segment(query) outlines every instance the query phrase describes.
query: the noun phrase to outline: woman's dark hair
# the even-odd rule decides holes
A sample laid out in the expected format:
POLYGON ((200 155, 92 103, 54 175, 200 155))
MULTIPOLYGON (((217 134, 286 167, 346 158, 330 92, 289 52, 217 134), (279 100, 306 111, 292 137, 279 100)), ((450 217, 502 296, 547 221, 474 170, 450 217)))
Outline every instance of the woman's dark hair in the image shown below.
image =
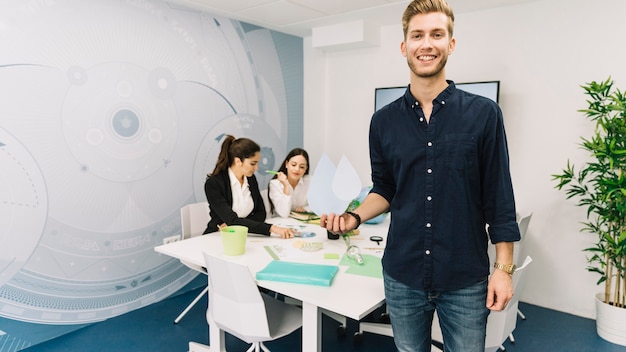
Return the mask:
POLYGON ((214 176, 228 169, 233 163, 235 158, 238 158, 243 161, 244 159, 253 157, 258 152, 260 152, 260 146, 255 142, 247 138, 243 138, 235 139, 235 137, 231 135, 226 135, 222 143, 214 171, 207 176, 214 176))
MULTIPOLYGON (((295 156, 302 155, 305 159, 307 164, 307 168, 304 174, 308 176, 310 167, 309 156, 306 150, 299 148, 293 148, 287 155, 281 164, 277 171, 287 174, 287 169, 285 165, 289 160, 295 156)), ((274 205, 269 195, 270 189, 268 185, 267 193, 268 191, 268 197, 270 205, 270 213, 273 213, 274 209, 274 205)), ((275 175, 271 178, 273 179, 277 178, 277 175, 275 175)))

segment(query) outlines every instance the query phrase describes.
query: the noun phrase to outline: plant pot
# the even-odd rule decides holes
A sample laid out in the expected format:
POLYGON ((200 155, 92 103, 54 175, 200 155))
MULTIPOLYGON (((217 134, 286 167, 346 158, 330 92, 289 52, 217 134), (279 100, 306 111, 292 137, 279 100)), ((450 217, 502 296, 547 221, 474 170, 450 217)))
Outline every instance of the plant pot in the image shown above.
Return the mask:
POLYGON ((598 335, 606 341, 616 344, 626 346, 626 308, 621 308, 612 306, 603 302, 604 296, 602 292, 595 295, 596 309, 596 326, 598 335))

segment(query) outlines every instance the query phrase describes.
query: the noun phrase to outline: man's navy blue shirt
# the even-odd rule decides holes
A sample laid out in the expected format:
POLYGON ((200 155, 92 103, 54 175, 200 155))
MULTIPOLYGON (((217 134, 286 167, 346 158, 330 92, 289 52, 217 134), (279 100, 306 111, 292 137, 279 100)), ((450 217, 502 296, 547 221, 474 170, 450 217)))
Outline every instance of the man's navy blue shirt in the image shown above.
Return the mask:
POLYGON ((372 117, 369 137, 373 187, 371 191, 382 196, 390 203, 391 221, 383 262, 385 272, 400 282, 419 290, 449 290, 463 288, 486 279, 489 274, 489 261, 487 250, 489 238, 493 243, 519 241, 520 235, 516 220, 514 197, 509 167, 509 160, 502 113, 498 105, 490 99, 457 89, 452 81, 448 81, 449 85, 433 102, 433 109, 428 124, 419 105, 407 88, 405 95, 376 112, 372 117))

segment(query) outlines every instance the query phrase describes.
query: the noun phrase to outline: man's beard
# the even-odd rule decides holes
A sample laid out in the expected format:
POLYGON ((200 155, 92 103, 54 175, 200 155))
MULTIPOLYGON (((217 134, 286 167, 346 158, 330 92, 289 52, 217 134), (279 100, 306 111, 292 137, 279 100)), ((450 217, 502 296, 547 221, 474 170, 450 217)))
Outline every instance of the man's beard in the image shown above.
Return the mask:
POLYGON ((419 72, 416 67, 413 61, 408 57, 407 58, 407 62, 410 69, 417 77, 424 78, 429 78, 434 77, 440 74, 443 70, 447 62, 447 57, 446 55, 432 71, 428 72, 419 72))

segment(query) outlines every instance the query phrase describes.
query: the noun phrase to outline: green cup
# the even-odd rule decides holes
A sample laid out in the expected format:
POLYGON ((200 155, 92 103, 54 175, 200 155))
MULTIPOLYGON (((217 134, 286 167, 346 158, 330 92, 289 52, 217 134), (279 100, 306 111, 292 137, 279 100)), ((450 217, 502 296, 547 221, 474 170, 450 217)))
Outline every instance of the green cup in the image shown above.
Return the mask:
POLYGON ((223 247, 225 255, 235 256, 244 254, 248 229, 246 226, 233 225, 224 227, 220 230, 223 247))

